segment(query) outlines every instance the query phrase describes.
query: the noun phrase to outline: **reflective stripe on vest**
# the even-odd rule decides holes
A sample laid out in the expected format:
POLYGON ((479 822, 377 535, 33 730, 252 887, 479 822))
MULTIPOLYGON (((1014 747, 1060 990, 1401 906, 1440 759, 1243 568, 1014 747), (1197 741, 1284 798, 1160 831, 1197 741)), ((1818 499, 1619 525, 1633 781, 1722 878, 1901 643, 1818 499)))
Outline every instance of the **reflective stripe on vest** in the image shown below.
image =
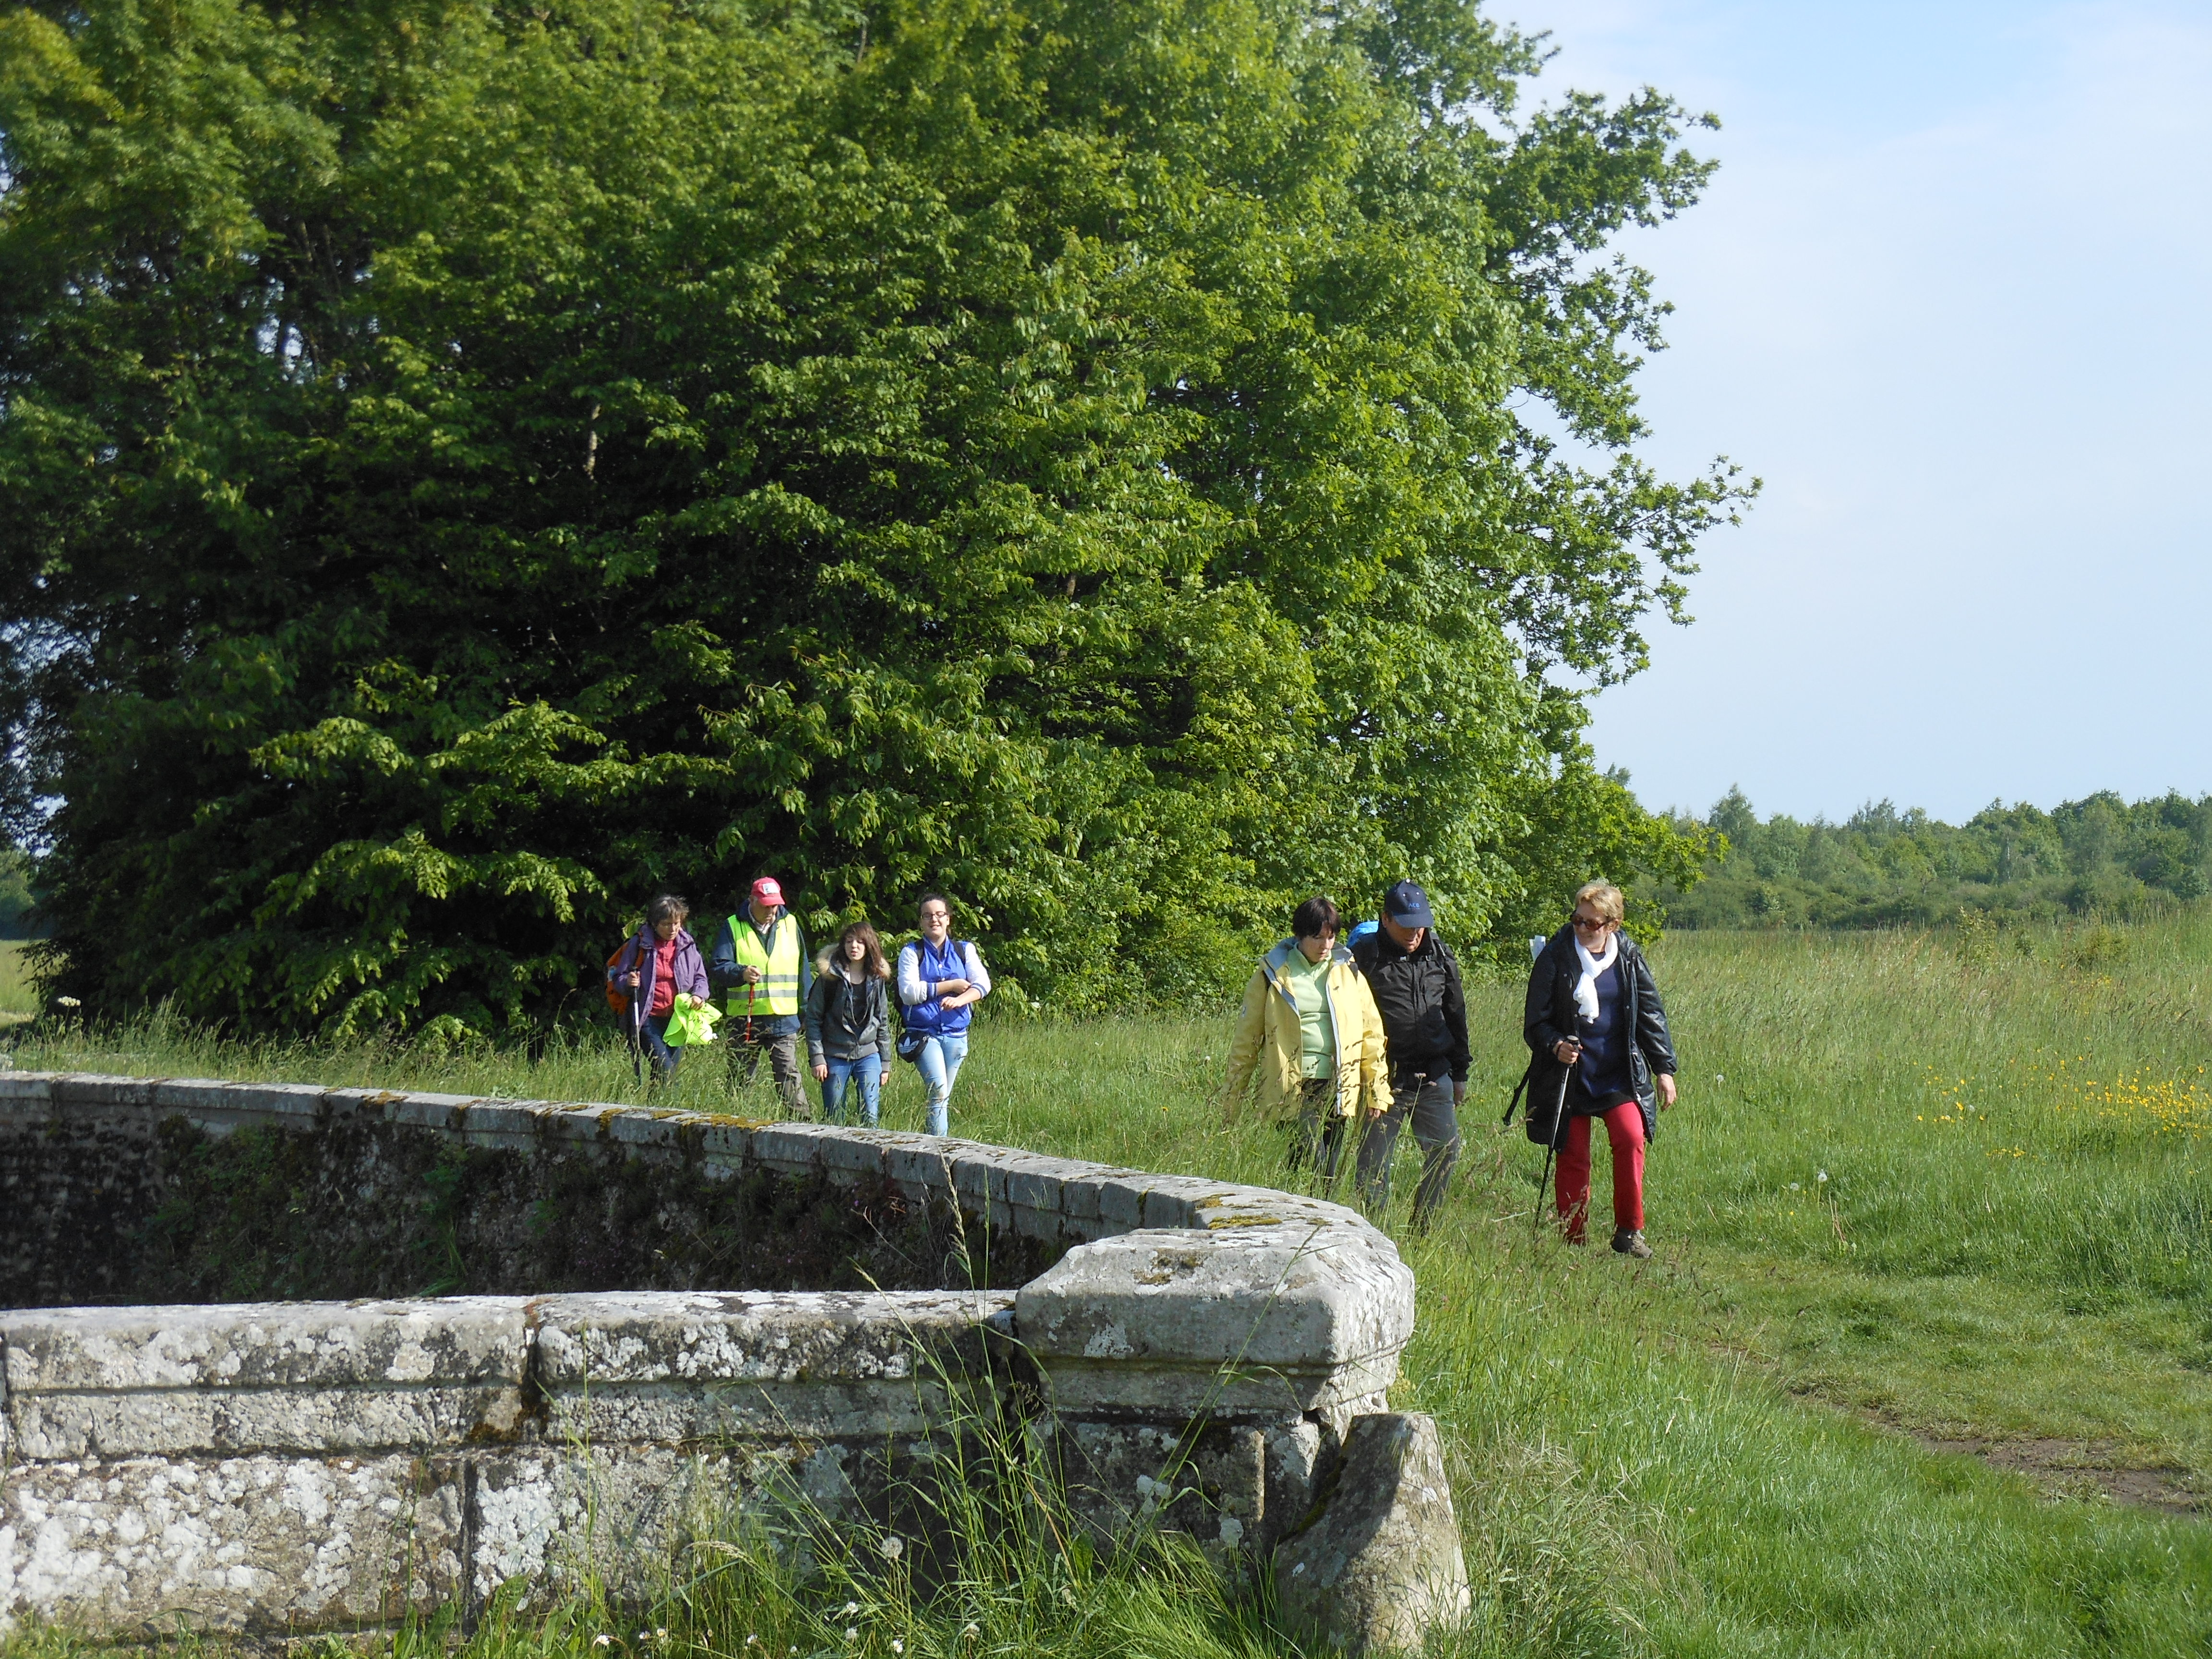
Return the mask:
POLYGON ((798 924, 787 915, 776 919, 770 927, 766 945, 747 916, 740 915, 728 918, 735 962, 761 969, 764 978, 745 995, 746 988, 732 988, 726 1012, 733 1015, 797 1015, 800 1009, 799 987, 803 952, 798 924))

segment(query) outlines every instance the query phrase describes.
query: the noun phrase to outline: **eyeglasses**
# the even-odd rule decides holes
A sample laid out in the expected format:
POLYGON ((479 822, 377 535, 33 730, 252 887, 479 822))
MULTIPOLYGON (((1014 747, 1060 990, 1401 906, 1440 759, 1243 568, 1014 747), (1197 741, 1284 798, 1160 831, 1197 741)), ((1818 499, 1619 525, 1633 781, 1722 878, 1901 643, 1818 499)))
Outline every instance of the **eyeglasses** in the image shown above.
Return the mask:
POLYGON ((1578 931, 1599 931, 1610 925, 1610 918, 1587 919, 1578 915, 1571 915, 1570 920, 1571 925, 1578 931))

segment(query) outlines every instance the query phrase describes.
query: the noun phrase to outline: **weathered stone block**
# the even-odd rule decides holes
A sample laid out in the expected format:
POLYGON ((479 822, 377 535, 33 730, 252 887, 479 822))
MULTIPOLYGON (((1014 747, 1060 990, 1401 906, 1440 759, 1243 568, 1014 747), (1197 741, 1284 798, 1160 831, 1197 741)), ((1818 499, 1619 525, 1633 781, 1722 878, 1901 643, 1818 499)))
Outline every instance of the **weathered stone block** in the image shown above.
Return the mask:
POLYGON ((632 1110, 617 1114, 608 1125, 610 1140, 632 1152, 666 1156, 675 1154, 680 1147, 683 1131, 679 1114, 632 1110))
POLYGON ((857 1177, 879 1178, 886 1172, 887 1148, 876 1133, 862 1129, 846 1129, 836 1134, 822 1138, 817 1145, 823 1170, 832 1178, 850 1182, 857 1177))
POLYGON ((1006 1197, 1014 1207, 1057 1214, 1060 1209, 1068 1165, 1061 1161, 1040 1158, 1025 1158, 1010 1167, 1006 1172, 1006 1197))
POLYGON ((85 1391, 265 1388, 319 1389, 523 1381, 528 1346, 524 1298, 488 1297, 383 1302, 227 1304, 24 1310, 0 1315, 9 1395, 85 1391))
POLYGON ((122 1108, 143 1108, 151 1105, 159 1079, 93 1074, 60 1074, 53 1079, 51 1097, 58 1104, 75 1107, 122 1108))
POLYGON ((1219 1560, 1226 1552, 1244 1548, 1263 1522, 1267 1497, 1264 1439, 1258 1429, 1237 1425, 1197 1425, 1061 1418, 1056 1443, 1060 1472, 1077 1516, 1103 1542, 1126 1537, 1139 1524, 1154 1524, 1189 1534, 1219 1560))
POLYGON ((468 1108, 459 1128, 463 1143, 473 1148, 496 1149, 526 1152, 535 1149, 539 1138, 544 1104, 540 1103, 482 1101, 468 1108))
POLYGON ((962 1141, 950 1159, 953 1188, 970 1213, 982 1213, 991 1203, 1005 1204, 1007 1196, 1008 1160, 992 1149, 962 1141))
POLYGON ((826 1132, 823 1126, 793 1122, 769 1125, 757 1129, 752 1136, 752 1156, 762 1166, 787 1176, 804 1176, 813 1172, 819 1158, 820 1145, 826 1132))
POLYGON ((476 1097, 412 1091, 392 1096, 385 1102, 386 1121, 394 1124, 438 1130, 458 1135, 462 1132, 465 1113, 479 1098, 476 1097))
POLYGON ((1096 1187, 1099 1217, 1118 1231, 1132 1231, 1142 1225, 1144 1196, 1152 1179, 1134 1173, 1101 1177, 1096 1187))
POLYGON ((695 1445, 742 1437, 761 1443, 921 1433, 944 1418, 951 1392, 927 1366, 870 1381, 763 1378, 657 1383, 613 1383, 554 1392, 548 1399, 544 1435, 552 1443, 594 1446, 608 1455, 624 1446, 655 1443, 695 1445))
POLYGON ((1369 1227, 1196 1231, 1144 1230, 1079 1247, 1019 1291, 1016 1322, 1023 1340, 1042 1359, 1219 1364, 1304 1374, 1391 1369, 1413 1327, 1413 1278, 1388 1240, 1369 1227))
POLYGON ((1305 1523, 1327 1475, 1333 1472, 1334 1454, 1340 1441, 1314 1422, 1299 1417, 1266 1425, 1261 1431, 1264 1440, 1266 1495, 1263 1526, 1253 1542, 1262 1552, 1305 1523))
POLYGON ((382 1121, 386 1103, 398 1097, 395 1091, 359 1088, 342 1088, 325 1091, 322 1096, 322 1110, 331 1122, 346 1122, 364 1117, 372 1121, 382 1121))
POLYGON ((1330 1645, 1350 1654, 1419 1650, 1430 1630, 1462 1621, 1470 1609, 1470 1591, 1437 1428, 1426 1415, 1385 1413, 1356 1419, 1331 1483, 1311 1523, 1276 1547, 1274 1559, 1279 1602, 1288 1621, 1316 1632, 1330 1645))
POLYGON ((172 1630, 177 1618, 226 1629, 394 1620, 407 1606, 430 1607, 453 1595, 462 1580, 464 1482, 459 1462, 404 1456, 324 1459, 266 1456, 201 1461, 159 1458, 28 1464, 11 1470, 0 1496, 0 1631, 31 1615, 123 1633, 172 1630))
POLYGON ((546 1114, 542 1121, 547 1138, 573 1143, 597 1144, 607 1140, 610 1123, 623 1109, 602 1105, 583 1105, 559 1109, 546 1114))
POLYGON ((921 1199, 951 1190, 950 1164, 945 1150, 951 1143, 939 1139, 918 1135, 899 1135, 887 1138, 884 1157, 885 1172, 891 1181, 909 1198, 921 1199))
POLYGON ((508 1383, 483 1386, 389 1389, 365 1388, 160 1389, 125 1393, 17 1394, 9 1403, 15 1449, 24 1458, 46 1461, 169 1456, 220 1457, 265 1452, 315 1454, 445 1448, 514 1437, 525 1419, 521 1388, 508 1383))
POLYGON ((771 1381, 902 1380, 915 1376, 929 1353, 981 1358, 979 1326, 986 1316, 1012 1305, 1011 1292, 749 1292, 613 1293, 553 1297, 535 1303, 539 1381, 548 1389, 683 1381, 702 1384, 771 1381))
POLYGON ((1072 1164, 1062 1176, 1060 1185, 1061 1214, 1071 1220, 1092 1221, 1099 1218, 1099 1187, 1107 1172, 1097 1171, 1094 1166, 1072 1164))
POLYGON ((740 1163, 750 1158, 755 1127, 748 1121, 721 1115, 714 1115, 708 1118, 700 1132, 700 1147, 703 1155, 711 1159, 740 1163))

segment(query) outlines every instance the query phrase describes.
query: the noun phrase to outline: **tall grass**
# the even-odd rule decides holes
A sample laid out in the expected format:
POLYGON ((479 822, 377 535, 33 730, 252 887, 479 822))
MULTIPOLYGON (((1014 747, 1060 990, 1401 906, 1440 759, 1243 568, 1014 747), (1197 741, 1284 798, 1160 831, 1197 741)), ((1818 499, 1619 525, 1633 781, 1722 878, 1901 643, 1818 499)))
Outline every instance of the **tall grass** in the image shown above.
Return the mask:
MULTIPOLYGON (((2212 1650, 2212 1545, 2203 1520, 2115 1505, 2091 1482, 2044 1487, 1931 1443, 2018 1441, 2075 1449, 2079 1461, 2155 1470, 2177 1503, 2212 1491, 2212 1127, 2204 1113, 2212 1039, 2212 908, 2199 906, 2144 927, 1853 935, 1675 934, 1651 952, 1683 1057, 1683 1103, 1663 1120, 1649 1167, 1650 1265, 1567 1247, 1534 1224, 1539 1150, 1495 1119, 1522 1065, 1518 986, 1471 988, 1477 1054, 1460 1181, 1433 1230, 1417 1237, 1385 1216, 1419 1279, 1419 1325, 1395 1400, 1444 1424, 1477 1601, 1472 1625, 1446 1645, 1463 1654, 2166 1655, 2212 1650)), ((1216 1093, 1229 1023, 1212 1018, 982 1025, 954 1103, 959 1133, 1113 1163, 1271 1182, 1283 1181, 1281 1131, 1248 1117, 1224 1127, 1216 1093)), ((153 1073, 295 1077, 544 1097, 637 1098, 626 1061, 602 1040, 556 1043, 538 1063, 498 1053, 235 1047, 155 1024, 125 1031, 24 1034, 15 1063, 153 1073)), ((994 1636, 997 1652, 1289 1652, 1288 1643, 1158 1562, 1136 1577, 1076 1589, 1082 1635, 994 1636)), ((480 1632, 478 1648, 564 1651, 599 1633, 568 1613, 480 1632)), ((846 1651, 836 1601, 776 1630, 787 1650, 846 1651)), ((714 1057, 695 1055, 665 1099, 689 1105, 731 1102, 714 1057)), ((886 1089, 887 1127, 920 1128, 921 1096, 908 1066, 886 1089)), ((685 1628, 684 1653, 734 1654, 744 1617, 685 1628)), ((911 1643, 978 1643, 921 1601, 911 1643)), ((743 1580, 732 1607, 767 1607, 765 1581, 743 1580)), ((766 1084, 738 1109, 768 1109, 766 1084)))

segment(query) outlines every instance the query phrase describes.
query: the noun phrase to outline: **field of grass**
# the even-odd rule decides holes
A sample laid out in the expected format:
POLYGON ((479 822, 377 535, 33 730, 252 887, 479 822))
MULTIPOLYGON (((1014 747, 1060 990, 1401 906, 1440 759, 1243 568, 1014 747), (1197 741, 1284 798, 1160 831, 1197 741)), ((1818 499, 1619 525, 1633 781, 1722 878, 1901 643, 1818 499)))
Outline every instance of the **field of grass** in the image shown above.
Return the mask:
MULTIPOLYGON (((1929 935, 1677 934, 1651 950, 1684 1060, 1682 1104, 1662 1121, 1648 1173, 1650 1264, 1567 1247, 1532 1224, 1539 1150, 1496 1121, 1521 1064, 1517 986, 1473 988, 1478 1054, 1459 1184, 1430 1235, 1405 1231, 1411 1152, 1388 1224, 1419 1277, 1419 1327, 1397 1398, 1445 1425, 1477 1599, 1474 1624, 1449 1650, 1473 1655, 2177 1655, 2212 1650, 2212 906, 2132 927, 1929 935)), ((1229 1025, 1225 1017, 984 1026, 955 1100, 955 1131, 975 1138, 1164 1170, 1277 1182, 1282 1140, 1267 1124, 1222 1125, 1215 1091, 1229 1025)), ((171 1028, 18 1035, 16 1066, 379 1082, 545 1097, 632 1098, 628 1065, 600 1042, 556 1045, 537 1066, 508 1054, 225 1047, 171 1028)), ((1110 1612, 1009 1632, 927 1619, 901 1624, 904 1653, 1288 1653, 1289 1646, 1234 1608, 1120 1580, 1110 1612)), ((660 1640, 685 1653, 736 1653, 761 1630, 793 1651, 876 1652, 871 1633, 843 1644, 835 1622, 728 1610, 660 1640)), ((480 1655, 590 1652, 593 1620, 578 1617, 481 1636, 480 1655)), ((700 1054, 665 1099, 708 1108, 730 1100, 715 1057, 700 1054)), ((887 1091, 886 1127, 920 1127, 920 1087, 903 1066, 887 1091)))
POLYGON ((24 953, 27 946, 21 941, 0 940, 0 1024, 13 1023, 36 1014, 39 1004, 31 983, 24 953))

